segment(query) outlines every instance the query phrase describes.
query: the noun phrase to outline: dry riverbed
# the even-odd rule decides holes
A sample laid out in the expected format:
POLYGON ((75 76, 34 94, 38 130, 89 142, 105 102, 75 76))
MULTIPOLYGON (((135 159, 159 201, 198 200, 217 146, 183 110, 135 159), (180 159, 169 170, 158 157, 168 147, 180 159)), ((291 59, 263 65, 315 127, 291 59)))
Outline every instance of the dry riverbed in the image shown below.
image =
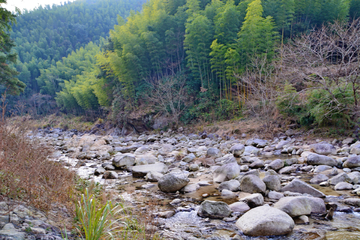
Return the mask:
POLYGON ((52 158, 75 170, 83 178, 95 181, 105 185, 108 191, 112 191, 115 199, 126 201, 138 211, 150 214, 154 217, 148 227, 159 233, 164 239, 360 239, 360 198, 356 195, 360 194, 360 144, 351 138, 329 142, 314 141, 310 142, 304 141, 299 135, 295 136, 289 133, 273 139, 251 138, 245 137, 224 139, 214 134, 191 134, 183 132, 168 132, 148 135, 118 136, 101 136, 85 134, 57 129, 39 130, 34 136, 57 148, 52 158))

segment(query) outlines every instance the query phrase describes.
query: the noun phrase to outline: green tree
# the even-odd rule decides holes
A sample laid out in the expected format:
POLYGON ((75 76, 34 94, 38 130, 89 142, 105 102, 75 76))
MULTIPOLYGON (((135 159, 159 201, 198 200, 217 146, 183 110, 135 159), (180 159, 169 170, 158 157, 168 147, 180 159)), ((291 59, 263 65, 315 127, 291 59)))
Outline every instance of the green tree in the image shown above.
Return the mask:
MULTIPOLYGON (((15 18, 16 16, 9 11, 4 8, 0 7, 0 85, 4 86, 6 92, 13 95, 17 95, 24 91, 26 85, 17 78, 18 73, 15 68, 12 67, 11 64, 16 62, 17 54, 12 52, 12 48, 16 45, 14 43, 10 38, 9 32, 13 23, 15 23, 15 18)), ((0 0, 0 5, 7 2, 5 0, 0 0)))

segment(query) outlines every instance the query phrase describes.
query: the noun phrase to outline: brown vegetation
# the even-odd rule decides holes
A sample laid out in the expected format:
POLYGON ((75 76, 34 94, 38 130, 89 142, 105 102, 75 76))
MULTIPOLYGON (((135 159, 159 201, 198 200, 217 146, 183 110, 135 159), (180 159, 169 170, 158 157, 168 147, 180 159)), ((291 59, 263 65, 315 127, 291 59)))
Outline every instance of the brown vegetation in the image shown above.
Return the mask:
POLYGON ((52 204, 57 203, 68 205, 72 203, 71 199, 74 195, 75 179, 75 173, 68 170, 56 163, 49 161, 48 157, 51 153, 51 149, 35 140, 31 140, 27 135, 27 130, 25 126, 17 127, 11 127, 3 122, 1 122, 0 129, 0 179, 1 183, 0 194, 7 197, 29 203, 29 204, 42 210, 49 210, 52 204))

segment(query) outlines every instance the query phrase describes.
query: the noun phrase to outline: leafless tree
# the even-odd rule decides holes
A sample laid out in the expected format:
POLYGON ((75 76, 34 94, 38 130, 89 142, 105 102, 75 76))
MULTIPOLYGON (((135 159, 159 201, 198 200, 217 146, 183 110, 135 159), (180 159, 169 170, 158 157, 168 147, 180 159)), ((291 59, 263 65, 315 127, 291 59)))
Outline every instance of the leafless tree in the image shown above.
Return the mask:
POLYGON ((170 76, 166 76, 160 79, 156 79, 148 80, 149 90, 147 94, 146 99, 152 104, 153 104, 158 111, 168 116, 178 125, 180 115, 181 115, 184 109, 187 98, 186 90, 185 85, 186 80, 184 76, 180 75, 174 75, 170 76))
POLYGON ((241 85, 241 89, 245 89, 246 93, 237 92, 237 96, 243 103, 253 116, 257 117, 263 121, 268 129, 271 127, 271 123, 274 119, 276 109, 275 102, 279 92, 279 88, 282 84, 282 79, 278 77, 278 73, 280 70, 280 66, 277 61, 270 63, 265 55, 261 57, 254 57, 251 63, 244 73, 240 75, 236 75, 237 80, 237 86, 241 85))
POLYGON ((314 30, 309 34, 304 34, 303 36, 284 46, 282 57, 282 73, 288 75, 292 74, 292 83, 307 85, 306 87, 316 88, 324 90, 328 92, 332 99, 330 104, 332 106, 326 114, 329 119, 335 113, 346 111, 351 111, 355 114, 359 111, 358 107, 359 103, 358 94, 360 87, 360 65, 359 61, 360 45, 360 20, 358 19, 350 23, 342 22, 337 22, 324 26, 318 30, 314 30), (354 105, 352 106, 342 104, 339 98, 334 95, 335 90, 345 93, 350 88, 352 91, 354 105))

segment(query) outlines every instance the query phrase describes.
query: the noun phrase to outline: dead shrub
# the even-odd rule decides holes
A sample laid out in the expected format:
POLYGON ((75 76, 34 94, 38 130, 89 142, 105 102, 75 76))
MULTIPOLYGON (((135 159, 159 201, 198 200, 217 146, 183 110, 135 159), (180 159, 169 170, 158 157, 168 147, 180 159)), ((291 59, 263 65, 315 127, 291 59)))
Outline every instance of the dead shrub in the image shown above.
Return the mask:
POLYGON ((38 140, 31 139, 26 135, 27 131, 25 124, 16 127, 8 125, 0 121, 0 194, 13 199, 26 202, 33 206, 42 210, 49 210, 53 203, 57 203, 69 205, 74 201, 70 201, 75 194, 74 189, 75 173, 66 169, 62 165, 48 160, 48 156, 52 153, 50 148, 44 145, 40 144, 38 140))

